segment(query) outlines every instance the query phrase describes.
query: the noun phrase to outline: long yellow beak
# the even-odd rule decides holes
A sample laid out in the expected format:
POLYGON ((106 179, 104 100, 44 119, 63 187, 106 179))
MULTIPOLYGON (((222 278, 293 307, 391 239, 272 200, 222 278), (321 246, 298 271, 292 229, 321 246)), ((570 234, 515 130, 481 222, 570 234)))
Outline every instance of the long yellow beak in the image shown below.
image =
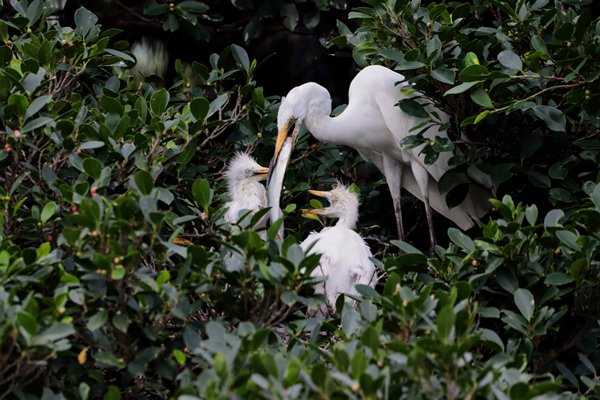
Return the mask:
POLYGON ((311 215, 319 215, 323 209, 321 208, 317 209, 304 209, 303 208, 302 213, 306 215, 306 214, 311 215))
POLYGON ((289 125, 287 121, 278 132, 275 145, 275 150, 273 158, 274 160, 276 159, 280 152, 284 142, 288 135, 289 125))
POLYGON ((327 191, 309 190, 308 191, 309 193, 315 196, 320 197, 327 197, 328 192, 327 191))
POLYGON ((321 219, 319 217, 320 214, 323 209, 303 209, 302 212, 302 216, 305 218, 314 220, 318 221, 322 223, 321 219))

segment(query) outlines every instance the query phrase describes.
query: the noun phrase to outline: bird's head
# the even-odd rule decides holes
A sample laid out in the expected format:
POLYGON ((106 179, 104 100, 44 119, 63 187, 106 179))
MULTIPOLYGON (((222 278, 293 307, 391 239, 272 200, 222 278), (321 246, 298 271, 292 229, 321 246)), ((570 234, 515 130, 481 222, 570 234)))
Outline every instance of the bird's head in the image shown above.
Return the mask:
POLYGON ((225 174, 226 181, 231 188, 232 185, 236 186, 243 181, 248 180, 254 180, 258 181, 266 179, 269 171, 268 168, 260 166, 248 153, 239 152, 230 161, 225 174))
POLYGON ((325 88, 318 84, 313 82, 309 82, 291 89, 286 96, 282 98, 277 117, 277 121, 278 133, 276 142, 275 151, 273 159, 275 160, 278 156, 282 146, 287 137, 292 136, 292 140, 295 141, 297 135, 308 114, 312 112, 329 115, 331 112, 331 98, 329 93, 325 88))
POLYGON ((343 219, 353 227, 358 215, 359 200, 357 195, 346 186, 338 183, 332 190, 328 191, 309 190, 309 193, 316 196, 324 198, 330 202, 329 206, 324 208, 303 210, 304 214, 313 215, 319 215, 332 218, 338 218, 343 219))

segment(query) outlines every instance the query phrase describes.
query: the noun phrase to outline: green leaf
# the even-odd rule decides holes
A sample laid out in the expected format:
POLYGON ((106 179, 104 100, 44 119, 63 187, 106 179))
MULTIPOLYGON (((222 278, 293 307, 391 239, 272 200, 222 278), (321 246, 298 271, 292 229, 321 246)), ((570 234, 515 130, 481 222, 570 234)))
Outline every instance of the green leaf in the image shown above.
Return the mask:
POLYGON ((391 240, 390 243, 395 246, 402 250, 404 252, 409 254, 413 254, 424 255, 420 250, 407 243, 403 241, 395 240, 391 240))
POLYGON ((444 93, 444 96, 452 94, 457 94, 462 93, 468 90, 472 87, 476 85, 478 82, 474 81, 475 82, 470 82, 462 83, 448 90, 444 93))
POLYGON ((28 7, 26 12, 26 16, 29 21, 28 20, 28 25, 31 26, 35 24, 38 20, 42 14, 43 10, 43 4, 42 0, 34 0, 28 7))
POLYGON ((75 11, 74 17, 76 29, 75 30, 76 34, 78 34, 85 37, 96 24, 98 20, 97 16, 90 11, 84 7, 81 7, 75 11))
POLYGON ((124 143, 121 149, 121 153, 125 160, 128 160, 132 153, 136 150, 136 146, 134 144, 130 143, 124 143))
POLYGON ((455 228, 448 228, 448 234, 449 238, 457 245, 468 253, 474 252, 476 248, 475 244, 471 238, 463 233, 459 230, 455 228))
POLYGON ((253 39, 257 37, 261 26, 261 21, 259 17, 255 16, 248 22, 243 31, 243 32, 242 36, 245 43, 248 43, 253 39))
POLYGON ((95 358, 96 362, 102 364, 106 366, 120 368, 124 367, 124 365, 123 361, 118 359, 113 353, 100 351, 99 352, 95 354, 95 358))
POLYGON ((546 175, 537 171, 531 170, 526 172, 526 175, 529 181, 534 185, 541 188, 548 188, 552 185, 551 184, 550 178, 546 175))
POLYGON ((556 234, 557 238, 567 247, 571 249, 576 251, 580 249, 581 249, 581 245, 576 241, 579 237, 578 235, 570 231, 566 230, 560 230, 556 232, 556 234))
POLYGON ((441 82, 452 85, 454 84, 455 76, 455 71, 450 69, 444 68, 437 68, 437 69, 431 71, 431 76, 435 79, 441 82))
POLYGON ((88 141, 80 144, 79 147, 80 150, 94 149, 103 147, 105 144, 104 142, 100 141, 88 141))
POLYGON ((285 17, 283 23, 284 27, 293 32, 299 20, 299 16, 297 7, 295 4, 283 3, 280 9, 280 14, 285 17))
POLYGON ((231 46, 232 54, 236 62, 240 64, 244 70, 244 71, 248 72, 249 71, 250 63, 248 55, 245 49, 240 46, 233 44, 231 46))
POLYGON ((543 282, 547 285, 551 285, 558 286, 567 284, 573 282, 574 280, 570 275, 562 272, 551 272, 546 278, 543 282))
POLYGON ((154 181, 150 173, 143 170, 138 170, 134 175, 134 180, 137 187, 143 195, 149 195, 153 189, 154 181))
POLYGON ((90 387, 87 383, 83 382, 82 381, 79 385, 79 394, 81 399, 83 400, 87 400, 89 397, 90 391, 90 387))
POLYGON ((220 95, 214 100, 210 103, 209 109, 206 117, 208 118, 221 109, 227 102, 230 96, 226 93, 220 95))
POLYGON ((600 211, 600 184, 597 184, 594 188, 591 194, 591 198, 596 208, 596 209, 600 211))
POLYGON ((531 45, 533 49, 546 53, 548 52, 547 48, 546 43, 541 37, 537 35, 533 35, 531 39, 531 45))
POLYGON ((529 206, 525 209, 525 215, 528 222, 532 227, 536 224, 538 216, 538 211, 537 207, 534 203, 533 205, 529 206))
POLYGON ((475 64, 465 67, 459 74, 459 79, 464 82, 476 82, 485 80, 489 75, 488 69, 481 65, 475 64))
POLYGON ((501 352, 504 352, 504 344, 502 340, 497 333, 492 330, 484 328, 483 328, 479 330, 479 332, 483 338, 497 346, 497 350, 501 352))
POLYGON ((35 73, 28 73, 23 79, 21 83, 23 87, 29 94, 33 94, 36 90, 41 84, 45 76, 46 72, 44 68, 40 68, 38 72, 34 74, 35 73))
POLYGON ((514 300, 517 307, 525 319, 529 322, 532 318, 535 306, 535 301, 533 296, 529 290, 520 288, 515 291, 514 296, 514 300))
POLYGON ((121 399, 121 395, 120 390, 117 386, 113 385, 110 385, 107 390, 102 399, 103 400, 119 400, 121 399))
POLYGON ((465 56, 464 60, 465 66, 466 67, 473 65, 479 65, 480 63, 476 54, 472 52, 468 52, 465 56))
POLYGON ((441 310, 437 316, 437 329, 438 337, 443 341, 441 342, 446 342, 455 324, 456 320, 456 316, 453 309, 452 305, 447 305, 441 310))
POLYGON ((119 116, 123 114, 123 107, 121 103, 116 99, 105 95, 103 96, 102 96, 100 100, 100 104, 102 107, 107 113, 111 113, 119 115, 119 116))
POLYGON ((48 95, 44 95, 37 98, 30 104, 25 113, 25 118, 28 119, 42 109, 52 98, 52 97, 48 95))
POLYGON ((172 353, 177 362, 180 366, 183 366, 185 364, 186 360, 186 356, 184 352, 178 349, 173 349, 172 353))
POLYGON ((505 67, 511 69, 520 71, 523 67, 522 61, 519 56, 510 50, 503 50, 498 54, 497 58, 500 63, 505 67))
POLYGON ((34 342, 40 344, 44 343, 53 342, 64 338, 74 334, 75 330, 72 324, 68 323, 58 323, 50 327, 45 330, 35 338, 34 342))
POLYGON ((207 99, 203 98, 194 98, 190 103, 190 110, 192 114, 197 121, 203 122, 208 114, 209 109, 210 105, 207 99))
POLYGON ((45 205, 40 215, 40 221, 44 224, 56 213, 57 207, 57 205, 53 200, 45 205))
POLYGON ((100 178, 101 173, 102 169, 102 166, 100 162, 94 158, 88 157, 83 160, 82 165, 83 168, 86 173, 94 179, 96 180, 100 178))
POLYGON ((26 311, 22 311, 17 314, 17 321, 20 326, 30 335, 35 335, 38 330, 38 326, 36 318, 33 315, 26 311))
POLYGON ((169 92, 163 88, 156 92, 151 96, 150 103, 150 108, 154 116, 158 116, 162 114, 165 110, 170 98, 169 92))
POLYGON ((160 4, 156 2, 158 1, 154 0, 150 0, 145 3, 144 8, 144 15, 149 16, 157 16, 165 13, 168 12, 168 3, 160 4))
POLYGON ((106 310, 103 310, 99 311, 90 318, 87 324, 87 329, 93 332, 105 325, 108 319, 108 311, 106 310))
MULTIPOLYGON (((29 104, 27 99, 24 95, 18 94, 11 94, 7 101, 7 105, 10 106, 12 113, 10 114, 18 116, 24 115, 27 109, 29 104)), ((6 107, 6 111, 10 107, 6 107)))
POLYGON ((125 275, 126 269, 122 267, 115 267, 111 272, 111 278, 116 281, 121 280, 125 275))
POLYGON ((199 179, 194 182, 192 189, 192 194, 196 202, 206 211, 208 208, 212 200, 213 192, 208 181, 204 179, 199 179))
POLYGON ((477 115, 474 121, 474 124, 477 124, 487 117, 490 113, 490 111, 489 110, 485 110, 483 111, 477 115))
POLYGON ((204 13, 209 10, 209 6, 203 3, 196 0, 192 1, 191 0, 187 0, 181 2, 177 4, 177 7, 196 13, 204 13))
POLYGON ((546 214, 544 221, 544 226, 546 229, 556 227, 562 227, 562 226, 559 222, 560 219, 564 217, 565 214, 563 210, 559 209, 553 209, 546 214))
MULTIPOLYGON (((486 108, 493 108, 493 105, 490 97, 487 92, 487 91, 481 88, 477 88, 472 92, 470 94, 471 99, 477 104, 486 108)), ((477 120, 477 118, 475 123, 479 122, 482 119, 477 120)))
POLYGON ((361 319, 360 315, 355 308, 348 303, 344 303, 342 311, 341 320, 342 330, 346 336, 350 336, 360 328, 361 324, 361 319))
POLYGON ((428 115, 423 106, 414 99, 402 99, 397 103, 402 111, 403 111, 409 115, 420 118, 427 118, 428 115))
POLYGON ((22 129, 22 133, 26 133, 42 127, 53 121, 53 119, 49 117, 39 117, 35 119, 28 122, 22 129))
POLYGON ((544 121, 549 129, 560 132, 566 132, 566 117, 563 112, 556 108, 551 106, 543 105, 535 105, 532 109, 533 113, 540 119, 544 121))

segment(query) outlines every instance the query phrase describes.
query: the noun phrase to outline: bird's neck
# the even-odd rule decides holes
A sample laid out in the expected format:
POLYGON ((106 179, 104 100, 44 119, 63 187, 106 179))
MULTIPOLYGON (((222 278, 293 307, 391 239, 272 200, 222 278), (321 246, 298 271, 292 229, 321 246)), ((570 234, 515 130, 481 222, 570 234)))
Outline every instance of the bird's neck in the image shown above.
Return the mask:
POLYGON ((353 230, 355 229, 357 220, 358 220, 358 212, 355 210, 348 210, 342 215, 340 215, 338 220, 335 226, 337 227, 341 227, 353 230))
POLYGON ((333 144, 340 145, 346 145, 345 140, 347 137, 347 131, 339 117, 333 117, 323 112, 323 110, 315 107, 315 108, 309 110, 304 121, 306 127, 316 139, 333 144))

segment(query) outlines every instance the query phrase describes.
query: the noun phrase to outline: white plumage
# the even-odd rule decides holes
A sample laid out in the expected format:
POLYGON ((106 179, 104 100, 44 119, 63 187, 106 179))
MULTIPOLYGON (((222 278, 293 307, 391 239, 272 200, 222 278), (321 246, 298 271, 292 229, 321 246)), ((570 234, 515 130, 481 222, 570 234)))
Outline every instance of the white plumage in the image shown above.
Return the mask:
MULTIPOLYGON (((267 202, 266 189, 260 181, 267 178, 268 169, 259 165, 251 156, 245 153, 238 153, 231 160, 225 173, 225 177, 227 184, 230 201, 226 203, 227 211, 224 217, 225 221, 229 223, 238 223, 241 218, 250 211, 255 212, 263 208, 267 207, 267 202)), ((264 220, 262 224, 264 227, 264 220)))
MULTIPOLYGON (((450 209, 446 203, 445 194, 440 193, 437 183, 443 174, 450 169, 448 162, 452 155, 446 152, 441 154, 435 163, 427 165, 421 152, 424 145, 408 150, 400 145, 402 139, 414 133, 411 129, 426 120, 408 115, 396 105, 400 99, 411 97, 402 90, 407 86, 402 75, 382 66, 369 66, 360 71, 350 84, 348 106, 339 116, 331 117, 331 97, 327 90, 313 81, 292 89, 282 101, 278 114, 278 125, 279 131, 276 146, 275 159, 286 138, 290 123, 302 123, 319 140, 354 148, 367 160, 373 162, 384 175, 392 196, 400 240, 404 239, 400 198, 401 186, 424 202, 432 246, 435 240, 430 206, 463 229, 467 229, 474 225, 472 218, 482 217, 491 208, 487 200, 491 194, 464 175, 461 180, 470 184, 468 195, 462 203, 450 209)), ((446 132, 431 127, 423 136, 433 140, 436 136, 447 137, 446 132)), ((489 183, 483 173, 473 177, 479 183, 489 183)), ((428 111, 434 110, 432 104, 420 100, 428 111)), ((439 110, 435 110, 444 119, 448 117, 439 110)))
MULTIPOLYGON (((332 218, 339 218, 335 226, 323 228, 320 232, 313 232, 301 243, 301 247, 310 254, 321 254, 319 266, 312 272, 311 276, 325 279, 315 287, 315 292, 325 294, 328 308, 334 311, 337 298, 342 292, 355 297, 359 295, 355 288, 355 284, 362 284, 374 287, 376 283, 375 267, 371 259, 372 255, 368 246, 359 234, 354 231, 355 225, 358 218, 358 197, 345 186, 339 185, 327 192, 310 191, 312 194, 326 198, 330 203, 328 208, 306 210, 305 213, 316 214, 332 218)), ((328 311, 324 307, 319 310, 327 316, 328 311)))

